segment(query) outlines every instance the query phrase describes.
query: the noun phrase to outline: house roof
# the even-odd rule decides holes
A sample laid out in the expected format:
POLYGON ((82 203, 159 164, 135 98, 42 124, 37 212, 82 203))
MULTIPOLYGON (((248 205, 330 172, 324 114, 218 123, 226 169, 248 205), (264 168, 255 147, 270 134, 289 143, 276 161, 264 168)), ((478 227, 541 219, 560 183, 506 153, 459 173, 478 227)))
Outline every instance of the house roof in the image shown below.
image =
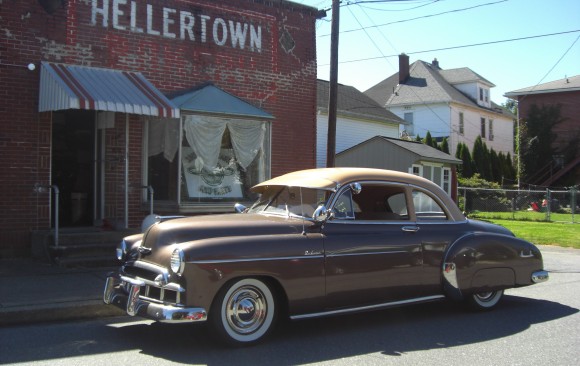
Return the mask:
POLYGON ((524 88, 509 92, 504 95, 507 97, 515 97, 523 95, 535 94, 539 94, 554 93, 563 92, 580 91, 580 74, 575 76, 569 77, 529 87, 524 88))
POLYGON ((461 160, 430 146, 418 141, 412 141, 393 138, 381 136, 377 136, 380 138, 398 146, 415 154, 423 158, 423 159, 435 162, 442 162, 456 164, 462 164, 462 160, 461 160))
POLYGON ((237 116, 264 119, 273 119, 274 117, 267 112, 221 89, 210 83, 205 83, 193 88, 173 95, 171 101, 183 111, 197 112, 224 115, 237 116))
POLYGON ((495 87, 495 85, 483 77, 467 67, 462 67, 464 68, 460 68, 445 70, 439 70, 440 74, 444 77, 447 82, 453 85, 456 84, 460 84, 476 82, 480 82, 485 84, 491 87, 495 87))
MULTIPOLYGON (((351 86, 338 84, 337 107, 337 112, 342 115, 357 118, 377 120, 377 121, 386 123, 407 124, 407 122, 378 104, 368 96, 351 86)), ((318 110, 328 114, 329 92, 329 81, 317 80, 317 106, 318 110)))
POLYGON ((456 103, 462 104, 467 106, 513 117, 511 113, 492 102, 492 108, 490 109, 479 106, 477 102, 468 97, 456 88, 455 85, 473 82, 480 82, 491 87, 495 85, 467 67, 447 70, 443 70, 425 61, 417 60, 409 66, 409 76, 403 84, 399 84, 399 72, 394 74, 364 92, 368 96, 384 107, 415 104, 456 103))
POLYGON ((381 136, 375 136, 368 140, 362 142, 338 154, 339 155, 347 153, 350 150, 367 143, 372 140, 379 139, 386 143, 390 143, 410 152, 416 156, 418 160, 422 160, 432 162, 455 164, 462 164, 462 160, 454 157, 435 148, 418 141, 413 141, 381 136))

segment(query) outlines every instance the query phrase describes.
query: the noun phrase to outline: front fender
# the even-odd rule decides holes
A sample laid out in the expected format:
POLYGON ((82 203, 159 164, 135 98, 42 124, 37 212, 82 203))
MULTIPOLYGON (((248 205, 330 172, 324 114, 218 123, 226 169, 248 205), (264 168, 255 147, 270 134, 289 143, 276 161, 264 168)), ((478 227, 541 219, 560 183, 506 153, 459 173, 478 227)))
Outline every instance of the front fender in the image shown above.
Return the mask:
POLYGON ((457 300, 467 294, 532 285, 532 274, 537 271, 542 270, 543 266, 542 256, 538 248, 527 241, 511 236, 494 233, 472 233, 462 237, 450 245, 445 255, 442 271, 444 288, 448 295, 457 300))

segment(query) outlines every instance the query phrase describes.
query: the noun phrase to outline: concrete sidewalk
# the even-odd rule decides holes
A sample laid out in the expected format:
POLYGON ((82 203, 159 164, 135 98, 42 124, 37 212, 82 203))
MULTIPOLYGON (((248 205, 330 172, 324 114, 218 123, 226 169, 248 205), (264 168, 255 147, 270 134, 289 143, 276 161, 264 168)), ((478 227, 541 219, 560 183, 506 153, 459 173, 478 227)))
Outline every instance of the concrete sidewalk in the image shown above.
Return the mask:
POLYGON ((123 315, 123 311, 115 307, 105 305, 102 300, 103 292, 107 273, 116 268, 65 268, 29 259, 2 259, 0 263, 0 326, 63 320, 86 319, 100 317, 123 315))

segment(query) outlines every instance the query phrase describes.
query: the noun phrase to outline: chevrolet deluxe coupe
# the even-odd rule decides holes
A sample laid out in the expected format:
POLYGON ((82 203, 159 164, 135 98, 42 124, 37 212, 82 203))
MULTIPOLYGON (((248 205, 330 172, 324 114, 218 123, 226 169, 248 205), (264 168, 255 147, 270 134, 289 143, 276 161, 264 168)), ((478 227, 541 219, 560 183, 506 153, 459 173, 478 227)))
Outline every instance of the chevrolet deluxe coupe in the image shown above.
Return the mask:
POLYGON ((357 168, 330 168, 294 172, 270 180, 252 187, 261 196, 250 208, 235 205, 238 213, 159 220, 143 233, 125 238, 118 248, 117 255, 122 264, 120 271, 109 274, 104 293, 104 302, 121 307, 129 314, 164 322, 207 322, 213 334, 229 344, 250 344, 262 340, 273 328, 277 318, 288 317, 294 320, 336 315, 446 299, 464 302, 475 309, 490 310, 499 303, 505 289, 530 285, 548 280, 540 251, 533 244, 517 238, 503 227, 467 219, 444 191, 432 182, 413 175, 392 171, 357 168))

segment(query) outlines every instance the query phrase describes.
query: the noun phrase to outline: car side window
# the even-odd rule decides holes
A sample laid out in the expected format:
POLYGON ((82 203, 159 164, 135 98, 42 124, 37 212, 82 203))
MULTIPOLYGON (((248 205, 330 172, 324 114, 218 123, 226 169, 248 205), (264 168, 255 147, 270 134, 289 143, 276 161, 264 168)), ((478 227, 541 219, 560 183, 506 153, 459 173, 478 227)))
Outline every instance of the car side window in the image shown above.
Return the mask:
POLYGON ((384 184, 363 184, 360 194, 352 196, 355 208, 355 216, 356 220, 374 221, 392 221, 409 220, 406 200, 405 195, 405 188, 401 186, 384 184))
POLYGON ((333 212, 334 218, 339 219, 354 219, 354 214, 352 198, 352 193, 350 189, 347 189, 339 196, 333 208, 333 212))
POLYGON ((414 190, 412 194, 413 198, 413 204, 415 209, 415 213, 418 221, 440 221, 448 219, 444 209, 440 206, 438 202, 434 200, 431 196, 421 191, 414 190))

